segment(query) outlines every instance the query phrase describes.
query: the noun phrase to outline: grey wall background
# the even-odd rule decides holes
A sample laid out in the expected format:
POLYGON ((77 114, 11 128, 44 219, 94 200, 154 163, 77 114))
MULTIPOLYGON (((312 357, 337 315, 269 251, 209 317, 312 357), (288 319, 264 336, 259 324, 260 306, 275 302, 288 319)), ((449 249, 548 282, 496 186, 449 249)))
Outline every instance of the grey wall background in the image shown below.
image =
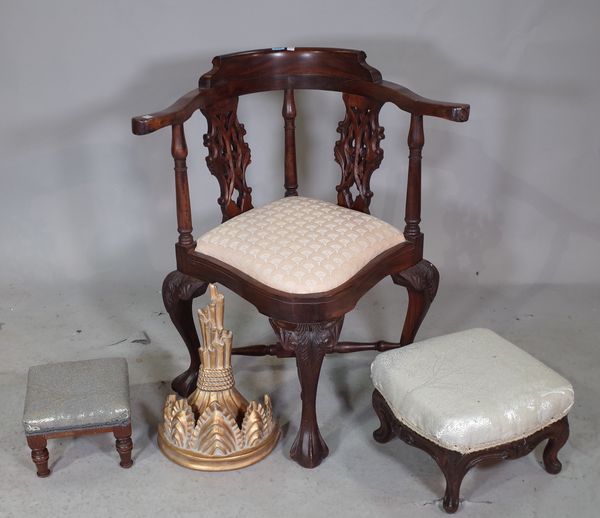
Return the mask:
MULTIPOLYGON (((369 62, 387 77, 431 98, 471 103, 473 116, 466 125, 427 119, 423 183, 423 226, 426 236, 426 256, 439 266, 446 282, 509 283, 600 282, 600 193, 600 117, 600 4, 595 0, 564 2, 559 0, 505 1, 386 1, 376 2, 322 1, 284 2, 116 1, 32 1, 0 3, 0 168, 0 282, 16 285, 142 275, 159 285, 162 275, 173 268, 176 228, 169 130, 138 138, 130 134, 129 117, 163 108, 196 85, 198 75, 209 69, 211 56, 232 51, 283 45, 338 46, 365 49, 369 62)), ((344 105, 336 93, 301 92, 297 95, 301 194, 332 200, 339 173, 332 150, 344 105)), ((239 112, 253 153, 248 175, 258 205, 282 195, 282 143, 281 94, 271 93, 242 98, 239 112)), ((408 115, 386 106, 381 119, 386 131, 384 163, 373 179, 373 213, 402 227, 406 167, 408 115)), ((187 127, 195 236, 219 223, 217 183, 205 168, 202 140, 205 122, 199 113, 187 127)))

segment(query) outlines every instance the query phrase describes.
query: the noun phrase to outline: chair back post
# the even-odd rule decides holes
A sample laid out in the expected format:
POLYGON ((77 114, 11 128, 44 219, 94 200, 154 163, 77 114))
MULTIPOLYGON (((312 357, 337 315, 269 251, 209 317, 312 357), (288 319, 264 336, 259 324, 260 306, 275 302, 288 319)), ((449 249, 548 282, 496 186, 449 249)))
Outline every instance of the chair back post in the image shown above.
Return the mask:
POLYGON ((293 89, 285 89, 284 94, 284 98, 282 110, 282 115, 284 119, 285 137, 285 150, 284 169, 285 175, 284 179, 285 197, 298 195, 297 190, 298 186, 297 179, 296 149, 295 140, 295 127, 296 109, 293 89))
POLYGON ((186 248, 194 248, 194 240, 192 234, 192 225, 191 208, 189 191, 186 160, 188 152, 184 131, 183 124, 172 124, 172 138, 171 153, 174 160, 174 164, 176 191, 176 200, 178 231, 179 233, 178 244, 186 248))
POLYGON ((421 208, 421 170, 422 150, 424 143, 423 116, 419 115, 411 114, 411 119, 408 138, 409 154, 409 161, 407 187, 405 215, 405 224, 404 234, 406 239, 412 241, 418 239, 421 234, 419 224, 421 220, 420 214, 421 208))

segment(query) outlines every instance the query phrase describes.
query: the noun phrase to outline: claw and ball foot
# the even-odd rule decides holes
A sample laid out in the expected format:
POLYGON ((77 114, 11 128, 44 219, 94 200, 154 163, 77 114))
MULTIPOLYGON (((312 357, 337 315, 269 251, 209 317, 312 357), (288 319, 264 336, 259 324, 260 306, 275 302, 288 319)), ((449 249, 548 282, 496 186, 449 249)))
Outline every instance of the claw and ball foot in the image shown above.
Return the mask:
POLYGON ((328 454, 329 450, 319 430, 316 411, 316 399, 318 382, 322 364, 325 354, 331 350, 337 342, 344 318, 339 318, 334 320, 324 322, 297 324, 271 320, 271 324, 274 330, 279 336, 283 350, 294 352, 296 359, 298 374, 301 390, 302 410, 300 426, 299 430, 290 452, 291 458, 304 468, 313 468, 319 465, 328 454))

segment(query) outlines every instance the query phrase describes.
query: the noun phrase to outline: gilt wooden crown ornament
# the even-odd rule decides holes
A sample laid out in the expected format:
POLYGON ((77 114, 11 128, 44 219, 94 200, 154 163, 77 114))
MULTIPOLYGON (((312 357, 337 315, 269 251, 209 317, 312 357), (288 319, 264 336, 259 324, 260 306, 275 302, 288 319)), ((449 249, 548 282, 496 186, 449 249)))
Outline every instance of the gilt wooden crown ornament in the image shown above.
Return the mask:
POLYGON ((212 283, 210 287, 211 303, 198 311, 202 340, 202 345, 199 350, 201 362, 196 390, 186 399, 179 399, 173 394, 168 396, 164 404, 163 421, 159 426, 158 443, 161 451, 173 462, 192 469, 210 471, 222 471, 242 468, 258 462, 270 453, 279 439, 279 427, 273 418, 270 398, 265 394, 262 402, 253 401, 249 402, 236 389, 231 364, 232 332, 223 328, 224 298, 212 283))

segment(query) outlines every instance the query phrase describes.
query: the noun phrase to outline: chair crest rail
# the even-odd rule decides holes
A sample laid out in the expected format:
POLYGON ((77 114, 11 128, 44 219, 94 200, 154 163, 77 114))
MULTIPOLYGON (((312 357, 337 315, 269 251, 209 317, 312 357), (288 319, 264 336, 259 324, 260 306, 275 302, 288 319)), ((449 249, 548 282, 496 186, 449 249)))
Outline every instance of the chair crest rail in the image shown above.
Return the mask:
POLYGON ((398 84, 383 80, 380 72, 366 63, 366 55, 363 51, 329 48, 264 49, 219 56, 213 58, 213 68, 199 79, 199 87, 185 95, 165 110, 132 118, 133 133, 139 135, 147 134, 174 123, 183 123, 196 111, 221 98, 232 97, 263 91, 294 89, 317 89, 337 91, 364 96, 383 103, 390 102, 407 112, 417 115, 434 116, 457 122, 469 120, 469 104, 441 102, 425 98, 398 84))

